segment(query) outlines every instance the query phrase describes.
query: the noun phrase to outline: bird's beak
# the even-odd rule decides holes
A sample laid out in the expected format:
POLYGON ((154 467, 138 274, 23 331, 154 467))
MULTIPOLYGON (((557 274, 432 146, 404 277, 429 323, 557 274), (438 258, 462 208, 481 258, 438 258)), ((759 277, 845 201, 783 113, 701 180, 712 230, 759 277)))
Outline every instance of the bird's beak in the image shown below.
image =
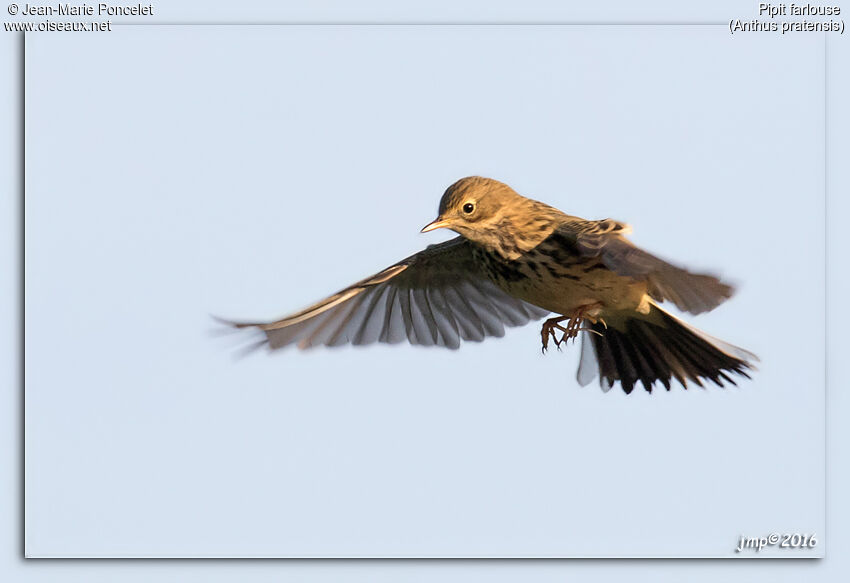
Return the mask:
POLYGON ((421 233, 425 233, 436 229, 448 227, 449 226, 449 222, 438 217, 437 219, 428 224, 422 228, 421 233))

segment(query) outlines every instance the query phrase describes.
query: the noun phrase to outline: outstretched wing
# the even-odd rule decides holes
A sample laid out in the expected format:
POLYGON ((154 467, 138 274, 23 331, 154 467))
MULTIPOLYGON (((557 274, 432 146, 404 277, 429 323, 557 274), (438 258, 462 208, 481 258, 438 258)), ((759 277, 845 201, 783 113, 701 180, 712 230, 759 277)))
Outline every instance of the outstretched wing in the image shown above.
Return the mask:
POLYGON ((301 311, 271 323, 231 323, 238 327, 255 327, 265 332, 269 346, 273 349, 295 344, 301 349, 322 345, 335 346, 346 344, 397 343, 406 339, 412 344, 431 346, 436 345, 456 349, 461 339, 478 342, 489 336, 502 337, 505 326, 518 326, 547 315, 547 311, 508 295, 490 281, 474 260, 470 243, 461 236, 430 247, 301 311))
POLYGON ((618 274, 648 282, 648 294, 657 301, 669 300, 682 310, 695 314, 709 311, 733 295, 734 289, 712 275, 692 273, 669 263, 635 246, 623 236, 629 232, 628 225, 607 219, 603 221, 578 221, 565 224, 562 228, 567 230, 574 239, 580 253, 601 258, 604 265, 618 274))

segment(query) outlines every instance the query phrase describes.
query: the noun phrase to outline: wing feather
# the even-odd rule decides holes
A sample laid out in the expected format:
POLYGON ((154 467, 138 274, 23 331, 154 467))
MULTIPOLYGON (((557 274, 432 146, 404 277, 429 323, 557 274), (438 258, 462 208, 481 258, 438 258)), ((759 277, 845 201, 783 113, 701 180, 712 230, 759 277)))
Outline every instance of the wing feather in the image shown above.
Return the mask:
POLYGON ((455 318, 458 324, 461 334, 463 340, 477 342, 481 341, 487 336, 482 323, 476 316, 473 308, 456 287, 449 287, 438 291, 440 291, 446 299, 451 313, 455 318))
MULTIPOLYGON (((410 292, 412 302, 417 306, 419 318, 418 322, 422 331, 420 338, 424 338, 423 344, 430 346, 438 343, 438 330, 429 306, 425 297, 425 288, 411 288, 410 292)), ((416 334, 419 336, 419 329, 416 334)))
POLYGON ((396 310, 397 295, 398 291, 396 287, 390 286, 388 290, 388 294, 386 302, 386 309, 383 322, 382 330, 379 339, 380 342, 389 343, 393 343, 390 338, 393 326, 394 313, 396 310))
POLYGON ((560 233, 574 242, 579 252, 586 256, 600 257, 605 266, 618 274, 647 282, 649 296, 658 301, 671 301, 681 310, 696 314, 711 310, 733 295, 734 289, 713 275, 693 273, 669 263, 637 247, 622 236, 629 231, 627 225, 609 220, 602 221, 571 220, 561 228, 560 233))
POLYGON ((336 346, 347 344, 396 343, 406 339, 412 344, 458 348, 461 340, 480 341, 489 336, 503 336, 505 326, 518 326, 542 317, 549 312, 508 295, 492 283, 474 259, 471 243, 460 236, 442 244, 434 245, 370 277, 360 281, 300 311, 275 321, 264 323, 231 323, 238 327, 256 327, 265 333, 269 347, 275 349, 295 344, 301 350, 321 345, 336 346))
POLYGON ((380 324, 379 321, 383 316, 383 309, 377 309, 379 304, 383 303, 383 297, 386 287, 382 285, 378 285, 371 295, 373 295, 365 310, 362 324, 355 334, 352 343, 358 345, 369 344, 375 342, 378 338, 380 324))
POLYGON ((460 338, 458 329, 458 325, 449 307, 444 298, 439 291, 433 288, 428 288, 426 291, 428 301, 432 308, 432 313, 434 316, 444 344, 450 348, 459 348, 460 338))

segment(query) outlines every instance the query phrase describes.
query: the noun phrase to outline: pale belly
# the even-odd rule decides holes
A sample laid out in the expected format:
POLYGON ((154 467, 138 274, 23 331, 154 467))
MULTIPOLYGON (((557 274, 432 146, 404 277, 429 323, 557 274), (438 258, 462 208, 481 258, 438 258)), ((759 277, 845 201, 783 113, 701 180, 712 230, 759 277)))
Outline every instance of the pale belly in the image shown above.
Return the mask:
POLYGON ((647 284, 633 279, 618 275, 606 269, 598 269, 591 272, 593 276, 581 277, 577 280, 564 277, 556 277, 544 272, 513 281, 500 280, 494 282, 511 295, 557 314, 569 315, 580 308, 598 305, 591 315, 625 311, 633 311, 644 312, 648 311, 647 284))

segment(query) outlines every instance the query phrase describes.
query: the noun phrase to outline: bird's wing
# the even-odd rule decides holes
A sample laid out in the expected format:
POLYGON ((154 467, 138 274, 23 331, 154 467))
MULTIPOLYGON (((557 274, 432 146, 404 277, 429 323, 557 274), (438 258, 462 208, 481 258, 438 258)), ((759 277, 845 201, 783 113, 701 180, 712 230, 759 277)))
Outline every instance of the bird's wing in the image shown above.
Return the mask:
POLYGON ((561 228, 574 238, 577 249, 585 256, 599 257, 605 266, 618 274, 647 282, 649 296, 658 301, 667 300, 673 302, 679 309, 695 314, 709 311, 733 295, 734 289, 712 275, 692 273, 669 263, 639 248, 622 236, 630 231, 625 224, 607 219, 603 221, 584 221, 568 223, 561 228))
POLYGON ((458 348, 461 339, 478 342, 489 336, 503 336, 505 326, 518 326, 544 316, 549 312, 506 294, 490 281, 474 259, 470 242, 460 237, 431 246, 299 312, 270 323, 230 323, 238 327, 255 327, 265 332, 269 346, 273 349, 295 344, 301 349, 322 345, 337 346, 345 344, 396 343, 407 339, 411 344, 444 346, 453 349, 458 348))

